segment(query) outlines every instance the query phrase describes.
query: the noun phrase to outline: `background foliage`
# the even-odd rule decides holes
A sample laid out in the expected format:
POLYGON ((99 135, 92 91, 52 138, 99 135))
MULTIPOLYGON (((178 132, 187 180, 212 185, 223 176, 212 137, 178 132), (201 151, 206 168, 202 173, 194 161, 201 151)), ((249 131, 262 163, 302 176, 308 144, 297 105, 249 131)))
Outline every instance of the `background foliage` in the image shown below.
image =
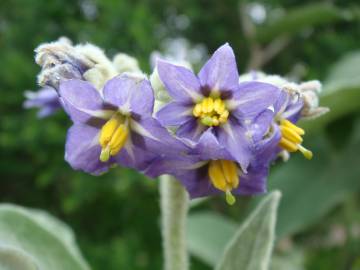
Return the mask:
MULTIPOLYGON (((150 71, 149 56, 152 51, 162 49, 168 38, 184 37, 194 44, 204 44, 210 53, 227 40, 235 49, 240 70, 245 71, 249 66, 258 67, 269 73, 285 74, 294 79, 319 79, 325 82, 322 103, 331 107, 333 113, 312 123, 304 123, 308 132, 304 143, 315 151, 315 159, 309 162, 296 155, 285 165, 275 165, 270 180, 270 189, 280 189, 283 194, 279 211, 274 269, 360 269, 360 173, 359 169, 360 131, 360 55, 359 51, 360 29, 360 6, 356 0, 348 1, 272 0, 268 1, 164 0, 141 1, 119 0, 1 0, 0 5, 0 187, 0 201, 44 209, 63 220, 73 228, 84 255, 94 269, 160 269, 162 264, 157 183, 126 169, 117 170, 100 177, 93 177, 71 170, 63 159, 65 135, 70 122, 62 112, 45 120, 37 120, 35 111, 25 111, 22 107, 24 89, 37 89, 35 77, 39 69, 33 61, 33 50, 40 43, 67 36, 75 42, 92 42, 104 48, 109 55, 124 51, 138 58, 144 70, 150 71)), ((214 235, 220 249, 248 211, 253 208, 256 199, 243 198, 231 209, 220 198, 206 201, 196 206, 189 221, 190 247, 194 255, 192 263, 193 269, 210 269, 211 262, 205 257, 215 251, 205 249, 214 245, 198 242, 194 246, 193 239, 210 239, 206 235, 214 235), (215 230, 203 231, 204 237, 191 237, 192 228, 202 222, 205 229, 215 219, 219 225, 215 230), (203 211, 211 209, 212 215, 204 217, 203 211)))

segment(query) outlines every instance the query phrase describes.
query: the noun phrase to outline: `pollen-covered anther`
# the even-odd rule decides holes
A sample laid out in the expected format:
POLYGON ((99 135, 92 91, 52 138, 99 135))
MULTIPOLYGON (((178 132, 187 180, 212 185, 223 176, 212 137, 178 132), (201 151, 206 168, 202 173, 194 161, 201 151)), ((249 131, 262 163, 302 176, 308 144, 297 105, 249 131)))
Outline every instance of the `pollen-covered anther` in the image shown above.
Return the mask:
POLYGON ((125 119, 120 115, 114 115, 111 119, 107 121, 101 130, 99 138, 99 142, 102 148, 101 153, 99 158, 103 163, 109 160, 110 156, 115 156, 122 148, 125 144, 129 133, 129 129, 125 119))
POLYGON ((219 98, 215 99, 211 97, 206 97, 208 98, 205 98, 200 102, 195 105, 193 109, 193 115, 196 117, 200 119, 201 123, 207 126, 217 126, 219 125, 227 122, 229 116, 229 112, 226 108, 226 106, 223 100, 219 98))
POLYGON ((226 193, 226 199, 227 203, 231 205, 235 203, 235 197, 232 195, 231 190, 237 188, 239 184, 239 174, 238 169, 234 161, 227 160, 213 160, 209 162, 208 173, 211 182, 214 187, 226 193))
POLYGON ((301 144, 303 140, 301 136, 305 134, 305 131, 292 123, 288 120, 284 119, 280 122, 280 128, 282 136, 280 142, 279 141, 279 146, 286 150, 290 152, 292 152, 301 151, 305 158, 310 159, 311 159, 313 155, 311 151, 302 146, 301 144))

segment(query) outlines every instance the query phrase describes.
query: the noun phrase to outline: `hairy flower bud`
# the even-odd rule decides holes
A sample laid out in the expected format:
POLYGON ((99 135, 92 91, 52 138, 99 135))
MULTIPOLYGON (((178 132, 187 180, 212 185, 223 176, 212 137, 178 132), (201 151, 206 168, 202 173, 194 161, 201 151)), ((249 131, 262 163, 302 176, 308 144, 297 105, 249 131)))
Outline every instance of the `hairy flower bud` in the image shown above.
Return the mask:
POLYGON ((112 61, 114 66, 118 73, 122 73, 126 72, 133 73, 141 73, 141 72, 137 59, 128 55, 124 53, 119 53, 114 56, 113 61, 112 61))
POLYGON ((61 38, 57 41, 40 45, 35 51, 36 53, 35 60, 42 68, 42 70, 38 76, 38 83, 42 86, 48 85, 56 89, 59 89, 59 84, 62 79, 82 78, 82 75, 89 69, 93 67, 95 63, 77 51, 71 44, 69 40, 61 38))
POLYGON ((329 108, 319 106, 319 99, 318 95, 319 95, 322 89, 322 86, 320 82, 316 80, 312 80, 314 81, 303 82, 305 83, 300 84, 300 92, 302 95, 304 102, 304 106, 301 112, 301 117, 307 119, 311 119, 316 118, 328 112, 329 108))

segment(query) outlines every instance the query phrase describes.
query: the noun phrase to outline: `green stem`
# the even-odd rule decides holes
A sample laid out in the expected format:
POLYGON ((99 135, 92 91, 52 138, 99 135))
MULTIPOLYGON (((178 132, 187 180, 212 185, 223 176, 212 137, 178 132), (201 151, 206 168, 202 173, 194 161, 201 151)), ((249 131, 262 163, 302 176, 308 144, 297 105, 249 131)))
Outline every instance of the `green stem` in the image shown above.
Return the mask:
POLYGON ((165 265, 164 270, 187 270, 189 267, 188 257, 186 243, 186 219, 188 210, 189 202, 188 194, 183 187, 174 177, 168 175, 164 175, 160 177, 161 182, 160 187, 161 202, 162 222, 162 229, 163 245, 165 265))

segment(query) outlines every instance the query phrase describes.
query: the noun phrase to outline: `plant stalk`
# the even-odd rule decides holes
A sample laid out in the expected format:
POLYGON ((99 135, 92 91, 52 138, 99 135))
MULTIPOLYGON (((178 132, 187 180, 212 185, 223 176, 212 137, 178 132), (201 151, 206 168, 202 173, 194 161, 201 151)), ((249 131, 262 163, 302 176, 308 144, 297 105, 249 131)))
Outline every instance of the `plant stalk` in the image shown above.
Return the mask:
POLYGON ((164 175, 160 177, 161 215, 162 213, 162 236, 163 240, 164 264, 164 270, 188 270, 189 266, 189 262, 186 244, 186 221, 189 204, 189 198, 187 192, 179 182, 173 177, 169 175, 164 175))

